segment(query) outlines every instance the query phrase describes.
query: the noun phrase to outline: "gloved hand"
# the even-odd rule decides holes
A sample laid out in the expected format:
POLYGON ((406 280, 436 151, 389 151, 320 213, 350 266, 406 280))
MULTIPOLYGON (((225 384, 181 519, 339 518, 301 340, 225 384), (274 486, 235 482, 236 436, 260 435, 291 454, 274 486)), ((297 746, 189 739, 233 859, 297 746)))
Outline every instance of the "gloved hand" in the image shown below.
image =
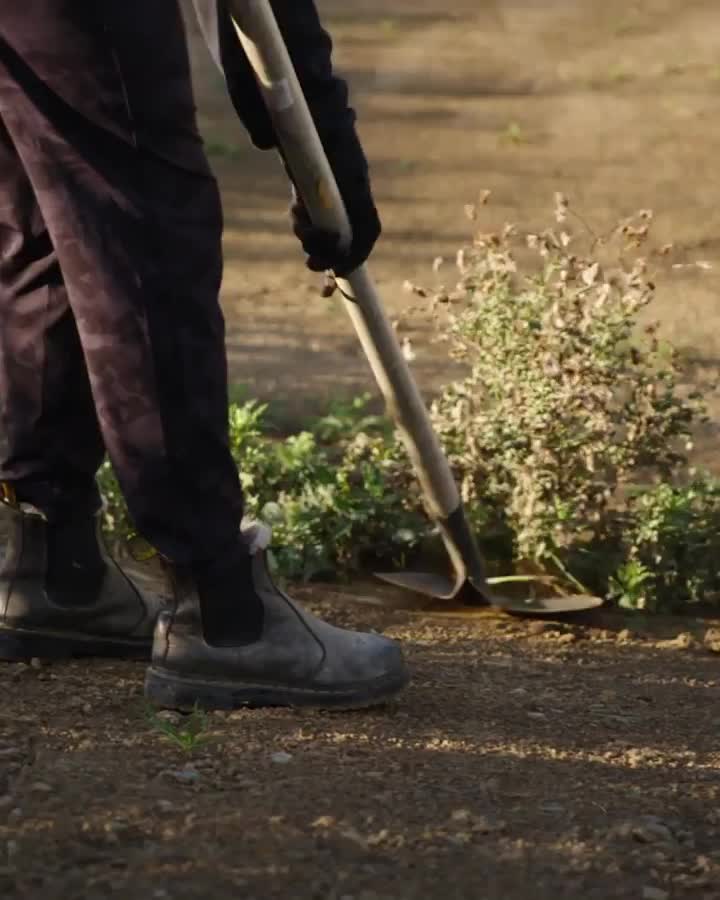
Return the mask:
POLYGON ((381 232, 381 225, 371 190, 367 162, 354 129, 323 141, 326 153, 332 168, 352 226, 353 239, 350 247, 344 250, 339 246, 339 234, 315 227, 293 184, 293 197, 290 211, 293 230, 307 255, 307 267, 312 271, 321 272, 331 270, 338 276, 346 276, 362 265, 368 258, 381 232))

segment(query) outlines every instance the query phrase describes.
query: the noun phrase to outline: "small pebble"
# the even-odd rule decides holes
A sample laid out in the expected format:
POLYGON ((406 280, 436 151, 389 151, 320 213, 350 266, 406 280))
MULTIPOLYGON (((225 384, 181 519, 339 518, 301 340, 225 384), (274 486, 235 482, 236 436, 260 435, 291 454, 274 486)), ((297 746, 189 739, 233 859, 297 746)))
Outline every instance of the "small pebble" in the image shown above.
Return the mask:
POLYGON ((633 838, 642 843, 665 842, 673 842, 673 835, 671 829, 660 818, 653 816, 645 816, 631 824, 631 833, 633 838))
POLYGON ((199 774, 195 769, 189 768, 185 768, 180 770, 169 770, 163 773, 175 781, 182 784, 195 784, 199 778, 199 774))
POLYGON ((289 763, 292 759, 292 755, 283 751, 282 751, 271 754, 271 761, 276 764, 280 764, 281 765, 289 763))
POLYGON ((155 713, 155 718, 161 721, 167 722, 171 724, 178 724, 182 718, 181 714, 177 712, 168 710, 163 710, 155 713))
POLYGON ((720 629, 710 629, 705 633, 703 641, 705 648, 710 652, 720 654, 720 629))
POLYGON ((478 833, 487 835, 502 832, 506 829, 505 822, 494 818, 488 818, 484 816, 476 817, 472 824, 472 831, 478 833))
POLYGON ((642 900, 667 900, 669 893, 664 890, 654 886, 647 885, 642 888, 642 900))
POLYGON ((459 832, 459 833, 447 836, 447 840, 451 845, 462 847, 470 843, 472 836, 466 832, 459 832))
POLYGON ((12 760, 16 759, 22 755, 22 751, 16 747, 11 746, 7 747, 0 747, 0 760, 12 760))
POLYGON ((464 822, 468 821, 471 817, 471 812, 467 809, 462 808, 453 811, 451 815, 451 820, 455 822, 464 822))
POLYGON ((50 793, 54 790, 50 785, 44 782, 36 782, 31 785, 31 791, 34 793, 50 793))
POLYGON ((685 650, 694 648, 697 642, 693 636, 690 633, 682 632, 675 637, 676 638, 657 642, 656 647, 663 649, 670 649, 685 650))
POLYGON ((557 803, 548 802, 540 805, 540 809, 543 813, 556 815, 561 814, 565 812, 565 807, 557 803))

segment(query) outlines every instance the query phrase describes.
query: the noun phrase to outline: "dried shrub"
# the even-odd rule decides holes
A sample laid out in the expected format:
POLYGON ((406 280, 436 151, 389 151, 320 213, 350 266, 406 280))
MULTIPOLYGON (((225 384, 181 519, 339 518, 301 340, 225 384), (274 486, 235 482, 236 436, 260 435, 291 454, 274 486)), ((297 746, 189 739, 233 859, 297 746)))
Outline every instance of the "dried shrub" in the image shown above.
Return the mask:
POLYGON ((596 551, 603 554, 602 572, 615 562, 623 542, 617 526, 625 488, 640 477, 647 482, 666 482, 682 472, 693 429, 704 417, 702 398, 695 392, 680 390, 682 371, 678 354, 658 338, 656 326, 638 327, 638 315, 651 303, 656 290, 647 270, 660 254, 639 253, 647 244, 652 213, 643 210, 601 238, 571 227, 568 202, 557 194, 554 226, 541 232, 522 235, 511 225, 498 234, 477 234, 473 244, 458 253, 459 282, 452 291, 440 289, 430 303, 438 332, 449 341, 451 357, 465 364, 468 374, 449 385, 432 405, 432 414, 462 486, 462 494, 481 532, 508 541, 507 554, 546 567, 597 566, 596 551))

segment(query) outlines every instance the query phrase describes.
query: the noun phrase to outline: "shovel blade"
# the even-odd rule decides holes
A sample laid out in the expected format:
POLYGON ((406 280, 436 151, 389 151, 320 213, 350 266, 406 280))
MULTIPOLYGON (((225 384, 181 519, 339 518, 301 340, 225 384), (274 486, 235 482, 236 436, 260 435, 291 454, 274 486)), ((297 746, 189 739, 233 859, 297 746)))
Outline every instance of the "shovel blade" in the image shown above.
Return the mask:
POLYGON ((469 579, 453 578, 440 574, 425 572, 403 572, 399 573, 375 573, 377 577, 385 582, 420 596, 443 601, 456 601, 463 606, 470 607, 490 606, 512 615, 529 616, 548 616, 577 613, 598 608, 604 604, 601 598, 584 594, 550 597, 510 598, 488 594, 478 589, 469 579))
POLYGON ((456 599, 465 586, 463 582, 441 574, 421 572, 403 572, 401 573, 376 573, 376 577, 387 583, 426 597, 444 600, 456 599))
POLYGON ((574 595, 551 597, 528 597, 527 599, 517 598, 512 599, 494 596, 492 600, 492 606, 512 615, 543 616, 550 616, 575 613, 587 611, 601 607, 604 603, 601 598, 590 595, 580 594, 574 595))

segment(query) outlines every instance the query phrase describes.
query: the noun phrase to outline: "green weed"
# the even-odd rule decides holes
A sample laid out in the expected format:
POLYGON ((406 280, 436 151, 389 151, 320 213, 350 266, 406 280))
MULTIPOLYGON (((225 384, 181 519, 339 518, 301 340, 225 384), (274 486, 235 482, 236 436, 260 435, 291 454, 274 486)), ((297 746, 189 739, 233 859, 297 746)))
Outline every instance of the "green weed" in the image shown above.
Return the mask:
POLYGON ((146 715, 151 726, 173 745, 187 754, 191 754, 207 743, 209 737, 207 733, 208 727, 208 716, 196 705, 190 715, 182 716, 177 724, 165 718, 155 710, 149 707, 146 711, 146 715))

